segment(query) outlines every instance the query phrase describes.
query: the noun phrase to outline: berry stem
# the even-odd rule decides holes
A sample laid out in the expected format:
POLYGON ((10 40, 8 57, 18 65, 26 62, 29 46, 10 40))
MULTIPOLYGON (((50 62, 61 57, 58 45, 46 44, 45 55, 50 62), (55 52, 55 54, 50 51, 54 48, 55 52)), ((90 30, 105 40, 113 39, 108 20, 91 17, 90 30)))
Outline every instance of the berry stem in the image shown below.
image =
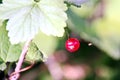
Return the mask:
POLYGON ((70 37, 69 33, 70 34, 68 26, 66 29, 65 27, 65 33, 67 37, 68 40, 70 37))

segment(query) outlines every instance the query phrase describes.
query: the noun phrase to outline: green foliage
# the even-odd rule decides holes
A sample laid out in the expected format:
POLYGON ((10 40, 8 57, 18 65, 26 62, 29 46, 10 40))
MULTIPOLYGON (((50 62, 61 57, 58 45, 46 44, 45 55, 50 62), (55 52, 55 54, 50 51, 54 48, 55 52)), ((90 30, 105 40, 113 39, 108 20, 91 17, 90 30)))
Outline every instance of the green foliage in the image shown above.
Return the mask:
POLYGON ((6 69, 7 68, 6 63, 0 63, 0 70, 2 70, 2 71, 6 69))
POLYGON ((10 45, 9 48, 9 52, 8 50, 6 61, 9 62, 17 61, 19 58, 20 54, 22 50, 22 49, 21 45, 17 44, 18 45, 10 45))
POLYGON ((68 24, 70 28, 74 31, 77 31, 84 40, 92 42, 93 44, 99 48, 104 51, 110 56, 115 59, 120 59, 120 39, 119 34, 120 36, 119 26, 120 26, 118 22, 114 22, 117 20, 114 21, 113 19, 112 21, 108 19, 104 19, 104 17, 100 22, 100 20, 93 22, 92 25, 87 23, 87 21, 83 18, 81 18, 72 11, 70 10, 67 11, 69 20, 68 19, 68 24), (113 26, 114 24, 114 28, 113 26))
POLYGON ((44 53, 44 55, 49 56, 52 54, 53 54, 53 53, 55 50, 57 45, 57 41, 56 37, 50 36, 47 35, 41 32, 39 32, 35 37, 33 40, 33 41, 37 46, 42 53, 44 53))
POLYGON ((66 23, 65 21, 67 20, 67 16, 65 12, 67 10, 67 6, 64 4, 64 0, 53 0, 55 1, 47 0, 41 0, 38 2, 37 2, 33 0, 22 1, 14 0, 3 0, 3 2, 4 3, 0 4, 0 19, 3 20, 9 19, 7 23, 6 27, 9 32, 8 33, 9 38, 10 36, 10 41, 12 44, 16 44, 22 42, 23 42, 29 39, 34 38, 34 37, 40 30, 46 34, 48 35, 52 35, 62 37, 64 33, 64 27, 66 27, 66 23), (60 21, 60 25, 59 23, 60 21))
POLYGON ((0 25, 0 56, 1 60, 2 60, 0 64, 2 67, 1 69, 6 69, 5 68, 5 63, 8 62, 13 62, 18 60, 21 50, 21 46, 17 44, 18 45, 11 45, 9 41, 8 35, 8 31, 6 29, 6 20, 1 27, 0 25), (4 65, 4 68, 3 67, 4 65))
POLYGON ((33 62, 33 63, 38 61, 42 61, 40 60, 45 61, 46 60, 46 56, 40 51, 35 43, 31 42, 29 46, 27 54, 25 59, 27 60, 25 61, 33 62))
MULTIPOLYGON (((22 51, 22 46, 20 42, 22 42, 32 38, 32 41, 29 46, 27 54, 25 58, 26 61, 33 62, 46 61, 46 58, 53 54, 56 49, 59 50, 57 56, 57 51, 55 52, 56 62, 57 64, 57 61, 61 63, 63 62, 62 67, 64 67, 64 62, 69 64, 72 62, 76 62, 79 66, 79 64, 83 63, 83 68, 85 64, 86 66, 87 67, 91 69, 87 71, 94 72, 89 74, 93 76, 92 77, 91 80, 93 80, 94 74, 96 74, 98 78, 97 69, 103 71, 100 75, 104 78, 102 79, 106 79, 110 80, 115 74, 115 76, 119 76, 119 68, 120 64, 116 60, 120 60, 120 17, 120 10, 119 8, 120 0, 107 0, 105 4, 104 16, 102 18, 98 18, 91 20, 93 21, 88 22, 88 19, 93 12, 93 14, 97 12, 92 9, 96 9, 90 7, 75 9, 76 8, 75 6, 76 6, 80 7, 81 5, 74 4, 76 0, 52 0, 54 1, 48 0, 19 0, 21 1, 15 0, 3 0, 3 3, 0 4, 0 70, 4 71, 7 67, 6 63, 8 62, 13 63, 11 62, 16 62, 19 58, 22 51), (70 31, 70 33, 73 32, 77 33, 80 37, 86 41, 93 43, 93 46, 89 46, 81 41, 81 46, 79 50, 75 52, 77 54, 67 54, 66 56, 66 53, 70 53, 65 51, 65 40, 63 40, 66 36, 62 38, 58 41, 58 38, 54 37, 53 36, 55 36, 62 37, 64 33, 64 28, 66 25, 66 19, 67 21, 67 25, 70 31), (76 5, 72 8, 70 6, 67 12, 67 7, 64 3, 64 1, 65 1, 69 2, 66 4, 71 5, 76 5), (101 54, 105 52, 111 57, 106 56, 108 55, 103 54, 101 54), (82 11, 78 11, 82 9, 87 9, 82 11), (9 21, 3 21, 7 19, 9 21), (58 46, 59 49, 55 48, 58 46), (96 49, 99 48, 100 50, 96 49), (116 70, 113 69, 116 68, 116 70), (67 19, 68 16, 68 21, 67 19), (65 60, 66 57, 66 62, 65 60)), ((49 76, 48 79, 50 79, 49 76)))

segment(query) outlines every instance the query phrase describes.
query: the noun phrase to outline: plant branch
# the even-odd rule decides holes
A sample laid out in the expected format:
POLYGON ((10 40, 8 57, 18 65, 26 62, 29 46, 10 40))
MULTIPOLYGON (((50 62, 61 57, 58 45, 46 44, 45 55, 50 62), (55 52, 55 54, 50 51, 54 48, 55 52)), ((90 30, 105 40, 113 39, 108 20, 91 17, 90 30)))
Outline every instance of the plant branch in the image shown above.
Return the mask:
POLYGON ((24 61, 24 59, 28 50, 29 44, 32 40, 31 39, 26 42, 22 51, 19 59, 15 69, 15 72, 12 72, 16 74, 13 75, 12 73, 9 79, 10 80, 17 80, 19 78, 20 74, 20 71, 22 70, 20 70, 24 61))

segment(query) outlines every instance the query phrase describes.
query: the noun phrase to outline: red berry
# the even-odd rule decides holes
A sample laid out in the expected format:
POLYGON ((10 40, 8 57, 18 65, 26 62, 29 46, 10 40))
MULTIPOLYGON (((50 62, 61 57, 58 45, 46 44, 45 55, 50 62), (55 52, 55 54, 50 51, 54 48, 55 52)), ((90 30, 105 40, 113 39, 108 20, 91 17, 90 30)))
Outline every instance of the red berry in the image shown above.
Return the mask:
POLYGON ((70 38, 66 41, 65 45, 66 49, 70 52, 74 52, 78 50, 80 46, 80 43, 78 39, 76 38, 70 38))

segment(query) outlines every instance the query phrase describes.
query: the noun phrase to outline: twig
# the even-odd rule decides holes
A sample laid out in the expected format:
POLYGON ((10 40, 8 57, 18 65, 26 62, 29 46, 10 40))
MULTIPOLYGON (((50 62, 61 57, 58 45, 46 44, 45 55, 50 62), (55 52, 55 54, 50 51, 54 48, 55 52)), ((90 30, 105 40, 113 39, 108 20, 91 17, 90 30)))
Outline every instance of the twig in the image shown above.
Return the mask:
POLYGON ((16 74, 10 76, 9 80, 17 80, 19 78, 20 74, 20 71, 22 70, 20 70, 22 66, 22 64, 24 61, 24 59, 28 50, 29 43, 31 42, 31 39, 26 42, 24 47, 22 51, 19 59, 15 69, 15 72, 12 72, 16 74))
POLYGON ((22 69, 18 72, 16 72, 18 73, 14 72, 10 75, 12 76, 16 74, 27 70, 33 67, 34 65, 34 63, 31 64, 31 65, 22 69))

